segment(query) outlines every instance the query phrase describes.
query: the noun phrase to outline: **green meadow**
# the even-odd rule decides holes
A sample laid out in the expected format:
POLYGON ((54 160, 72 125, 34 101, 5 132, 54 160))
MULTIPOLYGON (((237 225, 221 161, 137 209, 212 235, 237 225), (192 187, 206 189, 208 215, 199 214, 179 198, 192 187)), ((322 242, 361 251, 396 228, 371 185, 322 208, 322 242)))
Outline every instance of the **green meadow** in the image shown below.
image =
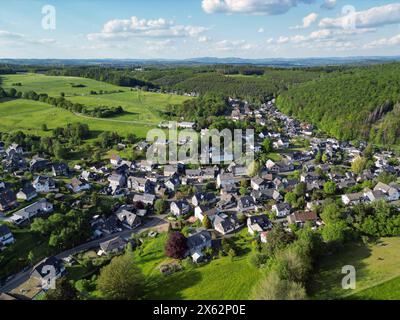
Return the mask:
POLYGON ((171 259, 165 257, 164 250, 164 246, 167 234, 162 234, 156 239, 147 240, 143 246, 143 250, 139 253, 135 252, 136 258, 136 262, 141 269, 148 280, 148 294, 146 299, 160 299, 219 300, 246 300, 250 298, 254 286, 264 276, 262 271, 251 265, 248 258, 248 241, 247 236, 243 232, 238 235, 239 239, 236 243, 240 245, 244 251, 236 257, 221 257, 201 266, 189 266, 185 265, 183 270, 169 275, 162 275, 159 269, 160 265, 171 262, 171 259))
POLYGON ((321 261, 318 272, 316 272, 311 286, 312 295, 316 299, 331 299, 335 298, 344 299, 358 299, 362 298, 375 299, 400 299, 400 270, 398 262, 400 258, 400 237, 384 238, 379 240, 377 244, 370 245, 366 245, 359 243, 353 243, 347 245, 337 253, 324 257, 321 261), (345 275, 341 271, 344 265, 351 265, 355 267, 356 273, 356 290, 343 290, 341 284, 341 280, 345 275))
POLYGON ((57 98, 63 92, 67 99, 75 103, 80 103, 92 108, 100 106, 115 107, 120 106, 125 110, 124 114, 111 118, 104 119, 94 118, 77 114, 39 102, 19 99, 17 100, 0 102, 0 130, 6 131, 19 129, 37 134, 47 134, 41 131, 41 125, 46 124, 49 129, 64 126, 68 123, 80 122, 88 124, 90 129, 99 133, 105 131, 115 131, 125 136, 129 133, 133 133, 141 137, 145 137, 148 130, 157 126, 162 120, 162 114, 169 104, 179 104, 189 98, 180 96, 146 92, 134 89, 116 86, 94 80, 74 77, 65 77, 49 76, 38 74, 3 75, 1 86, 6 89, 14 88, 19 91, 25 92, 33 90, 38 93, 46 93, 57 98), (94 95, 90 94, 92 90, 97 92, 104 91, 113 92, 94 95), (19 82, 22 86, 14 86, 19 82))

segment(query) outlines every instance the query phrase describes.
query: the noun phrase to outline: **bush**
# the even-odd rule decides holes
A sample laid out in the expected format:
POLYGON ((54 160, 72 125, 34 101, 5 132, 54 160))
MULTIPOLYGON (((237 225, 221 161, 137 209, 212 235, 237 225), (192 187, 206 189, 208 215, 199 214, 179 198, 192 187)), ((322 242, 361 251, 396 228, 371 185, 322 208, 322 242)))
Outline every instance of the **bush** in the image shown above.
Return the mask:
POLYGON ((250 264, 258 268, 260 268, 264 267, 268 260, 268 255, 263 253, 254 253, 250 255, 249 260, 250 264))

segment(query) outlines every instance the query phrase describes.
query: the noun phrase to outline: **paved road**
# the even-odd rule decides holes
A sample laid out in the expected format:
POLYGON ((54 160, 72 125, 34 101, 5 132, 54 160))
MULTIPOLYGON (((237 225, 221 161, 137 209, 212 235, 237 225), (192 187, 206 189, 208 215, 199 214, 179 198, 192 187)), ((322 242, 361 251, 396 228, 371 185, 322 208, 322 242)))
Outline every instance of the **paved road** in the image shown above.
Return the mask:
MULTIPOLYGON (((65 251, 56 255, 57 258, 62 259, 75 254, 89 250, 94 248, 98 248, 100 243, 105 241, 110 240, 118 236, 125 238, 129 238, 132 234, 142 232, 150 229, 167 223, 164 219, 166 215, 161 215, 159 216, 154 216, 150 218, 141 226, 136 229, 132 230, 124 230, 120 232, 109 235, 86 243, 71 249, 65 251)), ((33 269, 32 267, 28 270, 20 272, 13 277, 7 284, 0 288, 0 292, 9 292, 16 288, 28 280, 33 269)))

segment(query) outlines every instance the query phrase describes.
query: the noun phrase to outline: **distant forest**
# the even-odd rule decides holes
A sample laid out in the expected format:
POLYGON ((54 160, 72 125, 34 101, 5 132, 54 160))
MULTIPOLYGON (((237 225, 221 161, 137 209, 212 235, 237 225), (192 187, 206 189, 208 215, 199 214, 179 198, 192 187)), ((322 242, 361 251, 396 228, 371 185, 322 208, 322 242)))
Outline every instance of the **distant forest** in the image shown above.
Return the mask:
MULTIPOLYGON (((277 106, 284 112, 297 118, 311 122, 324 131, 340 139, 353 140, 367 140, 379 145, 400 145, 400 62, 367 66, 332 66, 301 68, 278 68, 237 65, 171 66, 120 67, 98 66, 23 66, 6 65, 0 66, 0 74, 23 72, 39 72, 51 75, 78 76, 128 87, 138 87, 144 90, 184 93, 194 92, 202 96, 208 94, 224 98, 231 97, 241 98, 253 103, 259 103, 277 96, 277 106)), ((200 97, 198 102, 187 103, 180 111, 171 107, 171 113, 177 114, 184 113, 205 119, 211 115, 209 110, 221 110, 221 98, 216 101, 200 97), (215 102, 216 106, 207 111, 201 109, 210 108, 210 101, 215 102)))

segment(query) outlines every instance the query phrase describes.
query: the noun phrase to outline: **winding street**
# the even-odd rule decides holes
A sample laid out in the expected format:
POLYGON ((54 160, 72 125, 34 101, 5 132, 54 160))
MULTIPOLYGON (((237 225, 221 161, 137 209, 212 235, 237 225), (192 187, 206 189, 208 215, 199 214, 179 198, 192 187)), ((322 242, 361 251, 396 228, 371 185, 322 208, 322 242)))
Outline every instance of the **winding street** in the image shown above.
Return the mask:
MULTIPOLYGON (((88 242, 71 249, 64 251, 54 256, 58 258, 62 259, 75 254, 99 247, 100 243, 110 240, 118 236, 125 238, 129 237, 133 234, 149 230, 150 229, 164 225, 168 223, 164 219, 166 215, 151 216, 144 224, 137 228, 133 230, 124 230, 120 232, 116 233, 94 240, 88 242)), ((27 270, 22 271, 14 275, 12 279, 7 282, 4 286, 0 288, 0 292, 6 293, 11 291, 19 286, 28 280, 32 271, 33 271, 33 266, 27 270)))

